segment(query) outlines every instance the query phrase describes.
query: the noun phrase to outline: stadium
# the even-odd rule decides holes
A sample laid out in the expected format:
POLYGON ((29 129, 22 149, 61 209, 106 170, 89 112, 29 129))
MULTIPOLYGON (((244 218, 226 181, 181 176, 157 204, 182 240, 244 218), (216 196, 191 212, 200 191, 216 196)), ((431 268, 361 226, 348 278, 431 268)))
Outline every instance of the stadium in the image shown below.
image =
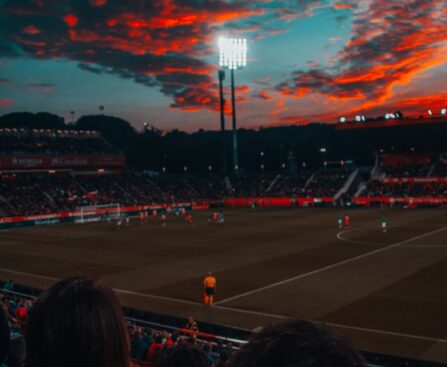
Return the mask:
MULTIPOLYGON (((363 110, 352 107, 349 114, 327 105, 335 101, 344 108, 386 78, 371 80, 362 67, 342 75, 322 76, 322 70, 294 71, 294 79, 269 88, 262 79, 245 88, 234 83, 250 66, 250 41, 239 35, 251 28, 242 23, 237 38, 219 38, 216 66, 205 64, 205 47, 187 51, 184 27, 213 24, 212 31, 245 10, 245 17, 270 16, 289 25, 321 12, 348 11, 360 23, 363 8, 350 2, 324 5, 285 5, 280 1, 251 4, 219 0, 217 5, 176 0, 159 7, 132 1, 132 12, 117 14, 119 6, 112 1, 68 1, 64 10, 47 1, 28 1, 21 8, 10 1, 0 2, 0 24, 7 26, 0 34, 0 72, 0 92, 19 93, 23 100, 17 107, 1 98, 0 135, 0 324, 0 361, 5 367, 76 366, 82 363, 92 367, 219 366, 444 366, 447 362, 447 288, 447 117, 444 94, 422 100, 430 105, 408 102, 417 82, 396 103, 383 106, 369 94, 363 110), (9 62, 25 56, 13 54, 18 47, 42 64, 65 58, 79 62, 76 68, 102 82, 113 98, 112 78, 157 89, 175 101, 160 114, 159 123, 137 123, 119 110, 130 110, 122 95, 106 114, 102 104, 98 113, 60 113, 53 87, 32 82, 23 93, 9 62), (270 123, 313 88, 329 99, 312 109, 329 109, 305 119, 299 115, 270 123), (45 9, 60 17, 68 36, 41 39, 46 32, 37 19, 45 9), (161 66, 151 59, 143 61, 149 69, 142 72, 136 59, 117 58, 117 42, 123 54, 164 58, 194 55, 195 59, 161 66), (278 101, 266 120, 250 122, 250 113, 266 104, 276 92, 291 101, 278 101), (203 108, 214 125, 166 128, 167 119, 192 121, 203 108), (107 57, 99 62, 100 49, 92 49, 97 36, 91 13, 108 26, 102 33, 107 57), (8 16, 34 23, 8 35, 8 16), (160 48, 139 52, 138 39, 144 36, 160 48), (119 29, 129 24, 130 29, 122 44, 117 41, 119 29), (43 94, 36 109, 26 93, 43 94), (172 24, 181 28, 170 40, 172 24), (138 9, 147 16, 147 21, 138 18, 138 9), (171 91, 184 82, 187 89, 171 91), (358 93, 364 78, 369 83, 358 93), (201 20, 202 9, 210 18, 201 20), (185 83, 187 72, 194 81, 185 83), (16 112, 23 107, 34 112, 16 112)), ((95 89, 97 83, 80 78, 60 93, 81 97, 80 86, 95 89)), ((438 3, 426 16, 436 22, 447 6, 438 3)), ((367 10, 376 15, 378 2, 372 1, 367 10)), ((250 40, 263 41, 256 32, 250 40)), ((363 40, 353 37, 350 47, 363 40)), ((424 5, 408 2, 421 11, 424 5)), ((363 46, 372 52, 373 44, 363 46)))

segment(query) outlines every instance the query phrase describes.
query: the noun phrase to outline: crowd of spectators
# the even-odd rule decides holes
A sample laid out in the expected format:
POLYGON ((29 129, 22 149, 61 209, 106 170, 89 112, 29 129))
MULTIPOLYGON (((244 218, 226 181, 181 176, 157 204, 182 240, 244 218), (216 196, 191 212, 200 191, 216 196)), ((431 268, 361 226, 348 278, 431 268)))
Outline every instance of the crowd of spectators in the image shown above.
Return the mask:
POLYGON ((243 173, 236 176, 231 177, 230 181, 231 183, 231 190, 228 194, 234 197, 257 197, 268 196, 267 191, 272 184, 274 179, 277 175, 273 173, 243 173))
POLYGON ((383 166, 381 167, 387 177, 395 178, 396 177, 404 178, 405 177, 424 177, 428 176, 431 166, 432 165, 427 164, 423 165, 418 165, 396 166, 383 166))
POLYGON ((154 367, 243 367, 298 366, 314 367, 327 366, 360 367, 367 366, 364 358, 343 339, 335 335, 327 328, 305 321, 293 321, 257 330, 247 343, 236 346, 226 341, 218 343, 200 339, 197 322, 191 318, 187 320, 185 326, 173 332, 152 329, 135 325, 134 321, 126 320, 116 295, 103 281, 80 277, 73 277, 58 282, 42 293, 35 301, 14 292, 12 280, 3 286, 6 291, 0 291, 0 366, 5 367, 79 367, 129 367, 133 366, 154 367))
POLYGON ((303 188, 303 195, 309 197, 331 197, 335 195, 341 188, 346 181, 350 173, 350 171, 346 169, 324 169, 315 173, 312 179, 307 186, 308 187, 303 188))
POLYGON ((281 174, 276 181, 273 187, 268 191, 268 195, 276 197, 296 197, 303 196, 304 192, 304 188, 306 183, 310 178, 313 172, 304 170, 294 174, 281 174))
POLYGON ((447 177, 447 163, 440 163, 436 165, 435 165, 431 175, 433 177, 447 177))
POLYGON ((399 183, 385 183, 379 179, 368 182, 365 196, 370 197, 447 197, 447 184, 435 182, 421 183, 412 182, 410 183, 405 182, 399 183))
POLYGON ((12 155, 16 156, 29 154, 38 155, 84 154, 92 154, 96 155, 111 154, 117 154, 118 150, 102 138, 98 132, 92 131, 64 130, 47 130, 13 129, 5 128, 7 129, 0 129, 0 155, 12 155))
POLYGON ((10 216, 54 213, 55 212, 72 211, 82 206, 100 205, 116 203, 123 206, 142 205, 210 200, 221 200, 227 197, 266 197, 333 196, 343 184, 347 177, 346 171, 322 171, 315 174, 308 187, 304 187, 311 175, 310 170, 296 175, 282 174, 244 174, 228 177, 218 174, 197 175, 187 174, 160 174, 150 175, 143 172, 132 172, 109 174, 36 173, 5 173, 0 175, 0 216, 10 216))
POLYGON ((447 177, 447 165, 440 161, 432 165, 388 166, 383 166, 382 170, 386 175, 381 179, 374 179, 369 181, 363 196, 372 197, 447 197, 447 184, 442 182, 436 182, 436 178, 441 177, 447 177), (427 178, 427 181, 416 180, 419 178, 427 178), (409 179, 401 181, 398 179, 409 179), (429 180, 430 176, 434 180, 429 180), (415 180, 410 179, 415 178, 415 180))

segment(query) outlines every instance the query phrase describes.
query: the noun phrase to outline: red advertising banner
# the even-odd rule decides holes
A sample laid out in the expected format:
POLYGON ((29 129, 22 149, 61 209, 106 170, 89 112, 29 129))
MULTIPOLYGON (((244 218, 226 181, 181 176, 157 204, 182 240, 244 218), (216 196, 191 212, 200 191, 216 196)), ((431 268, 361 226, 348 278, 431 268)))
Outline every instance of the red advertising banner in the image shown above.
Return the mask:
POLYGON ((105 156, 89 155, 67 155, 55 156, 33 155, 27 156, 0 156, 0 169, 48 169, 63 168, 108 167, 121 167, 125 165, 125 156, 119 155, 109 155, 105 156))
POLYGON ((447 204, 447 197, 356 197, 353 202, 358 205, 370 205, 376 203, 382 203, 387 205, 392 204, 421 205, 440 205, 447 204))
POLYGON ((398 177, 386 177, 388 178, 384 178, 380 181, 386 184, 392 184, 413 183, 447 183, 447 177, 404 177, 406 178, 398 177))
POLYGON ((419 153, 409 153, 405 154, 393 153, 386 154, 382 154, 380 157, 383 165, 391 167, 396 166, 402 167, 416 165, 426 165, 431 163, 431 158, 429 154, 419 153))
POLYGON ((305 206, 309 206, 317 204, 325 203, 325 204, 334 202, 332 197, 315 198, 313 197, 308 198, 306 197, 288 198, 290 197, 282 198, 271 198, 263 197, 261 198, 229 198, 224 200, 224 205, 231 207, 249 207, 253 205, 253 204, 259 207, 278 207, 305 206))

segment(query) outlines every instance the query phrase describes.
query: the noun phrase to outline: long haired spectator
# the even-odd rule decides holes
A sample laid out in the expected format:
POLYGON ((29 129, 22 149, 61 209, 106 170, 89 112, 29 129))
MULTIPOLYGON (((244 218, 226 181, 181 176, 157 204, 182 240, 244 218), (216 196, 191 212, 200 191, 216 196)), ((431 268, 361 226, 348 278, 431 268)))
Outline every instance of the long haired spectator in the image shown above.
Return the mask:
POLYGON ((159 364, 158 362, 157 367, 180 367, 178 366, 187 367, 210 367, 211 363, 206 353, 198 347, 196 346, 186 344, 182 344, 168 349, 164 351, 159 359, 159 364))
POLYGON ((79 277, 74 277, 60 281, 41 294, 30 312, 26 331, 27 361, 28 367, 129 367, 129 352, 130 348, 127 328, 119 302, 113 291, 103 281, 79 277))
POLYGON ((10 340, 10 332, 7 318, 3 310, 3 307, 0 307, 0 365, 4 362, 7 356, 9 348, 10 340))
POLYGON ((321 367, 325 366, 338 367, 366 367, 366 363, 361 355, 356 351, 343 339, 335 335, 329 329, 307 321, 296 320, 265 328, 252 336, 248 343, 232 356, 226 367, 291 367, 321 367))

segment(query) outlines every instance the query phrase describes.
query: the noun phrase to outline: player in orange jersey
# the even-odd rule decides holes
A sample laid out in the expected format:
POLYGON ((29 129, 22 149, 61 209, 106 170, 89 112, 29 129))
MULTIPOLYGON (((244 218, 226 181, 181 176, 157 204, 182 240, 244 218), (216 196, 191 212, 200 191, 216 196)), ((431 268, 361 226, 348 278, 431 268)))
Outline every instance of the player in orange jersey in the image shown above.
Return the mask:
POLYGON ((204 304, 211 305, 213 304, 214 300, 215 291, 217 282, 216 279, 210 271, 205 278, 203 282, 204 286, 204 304))

